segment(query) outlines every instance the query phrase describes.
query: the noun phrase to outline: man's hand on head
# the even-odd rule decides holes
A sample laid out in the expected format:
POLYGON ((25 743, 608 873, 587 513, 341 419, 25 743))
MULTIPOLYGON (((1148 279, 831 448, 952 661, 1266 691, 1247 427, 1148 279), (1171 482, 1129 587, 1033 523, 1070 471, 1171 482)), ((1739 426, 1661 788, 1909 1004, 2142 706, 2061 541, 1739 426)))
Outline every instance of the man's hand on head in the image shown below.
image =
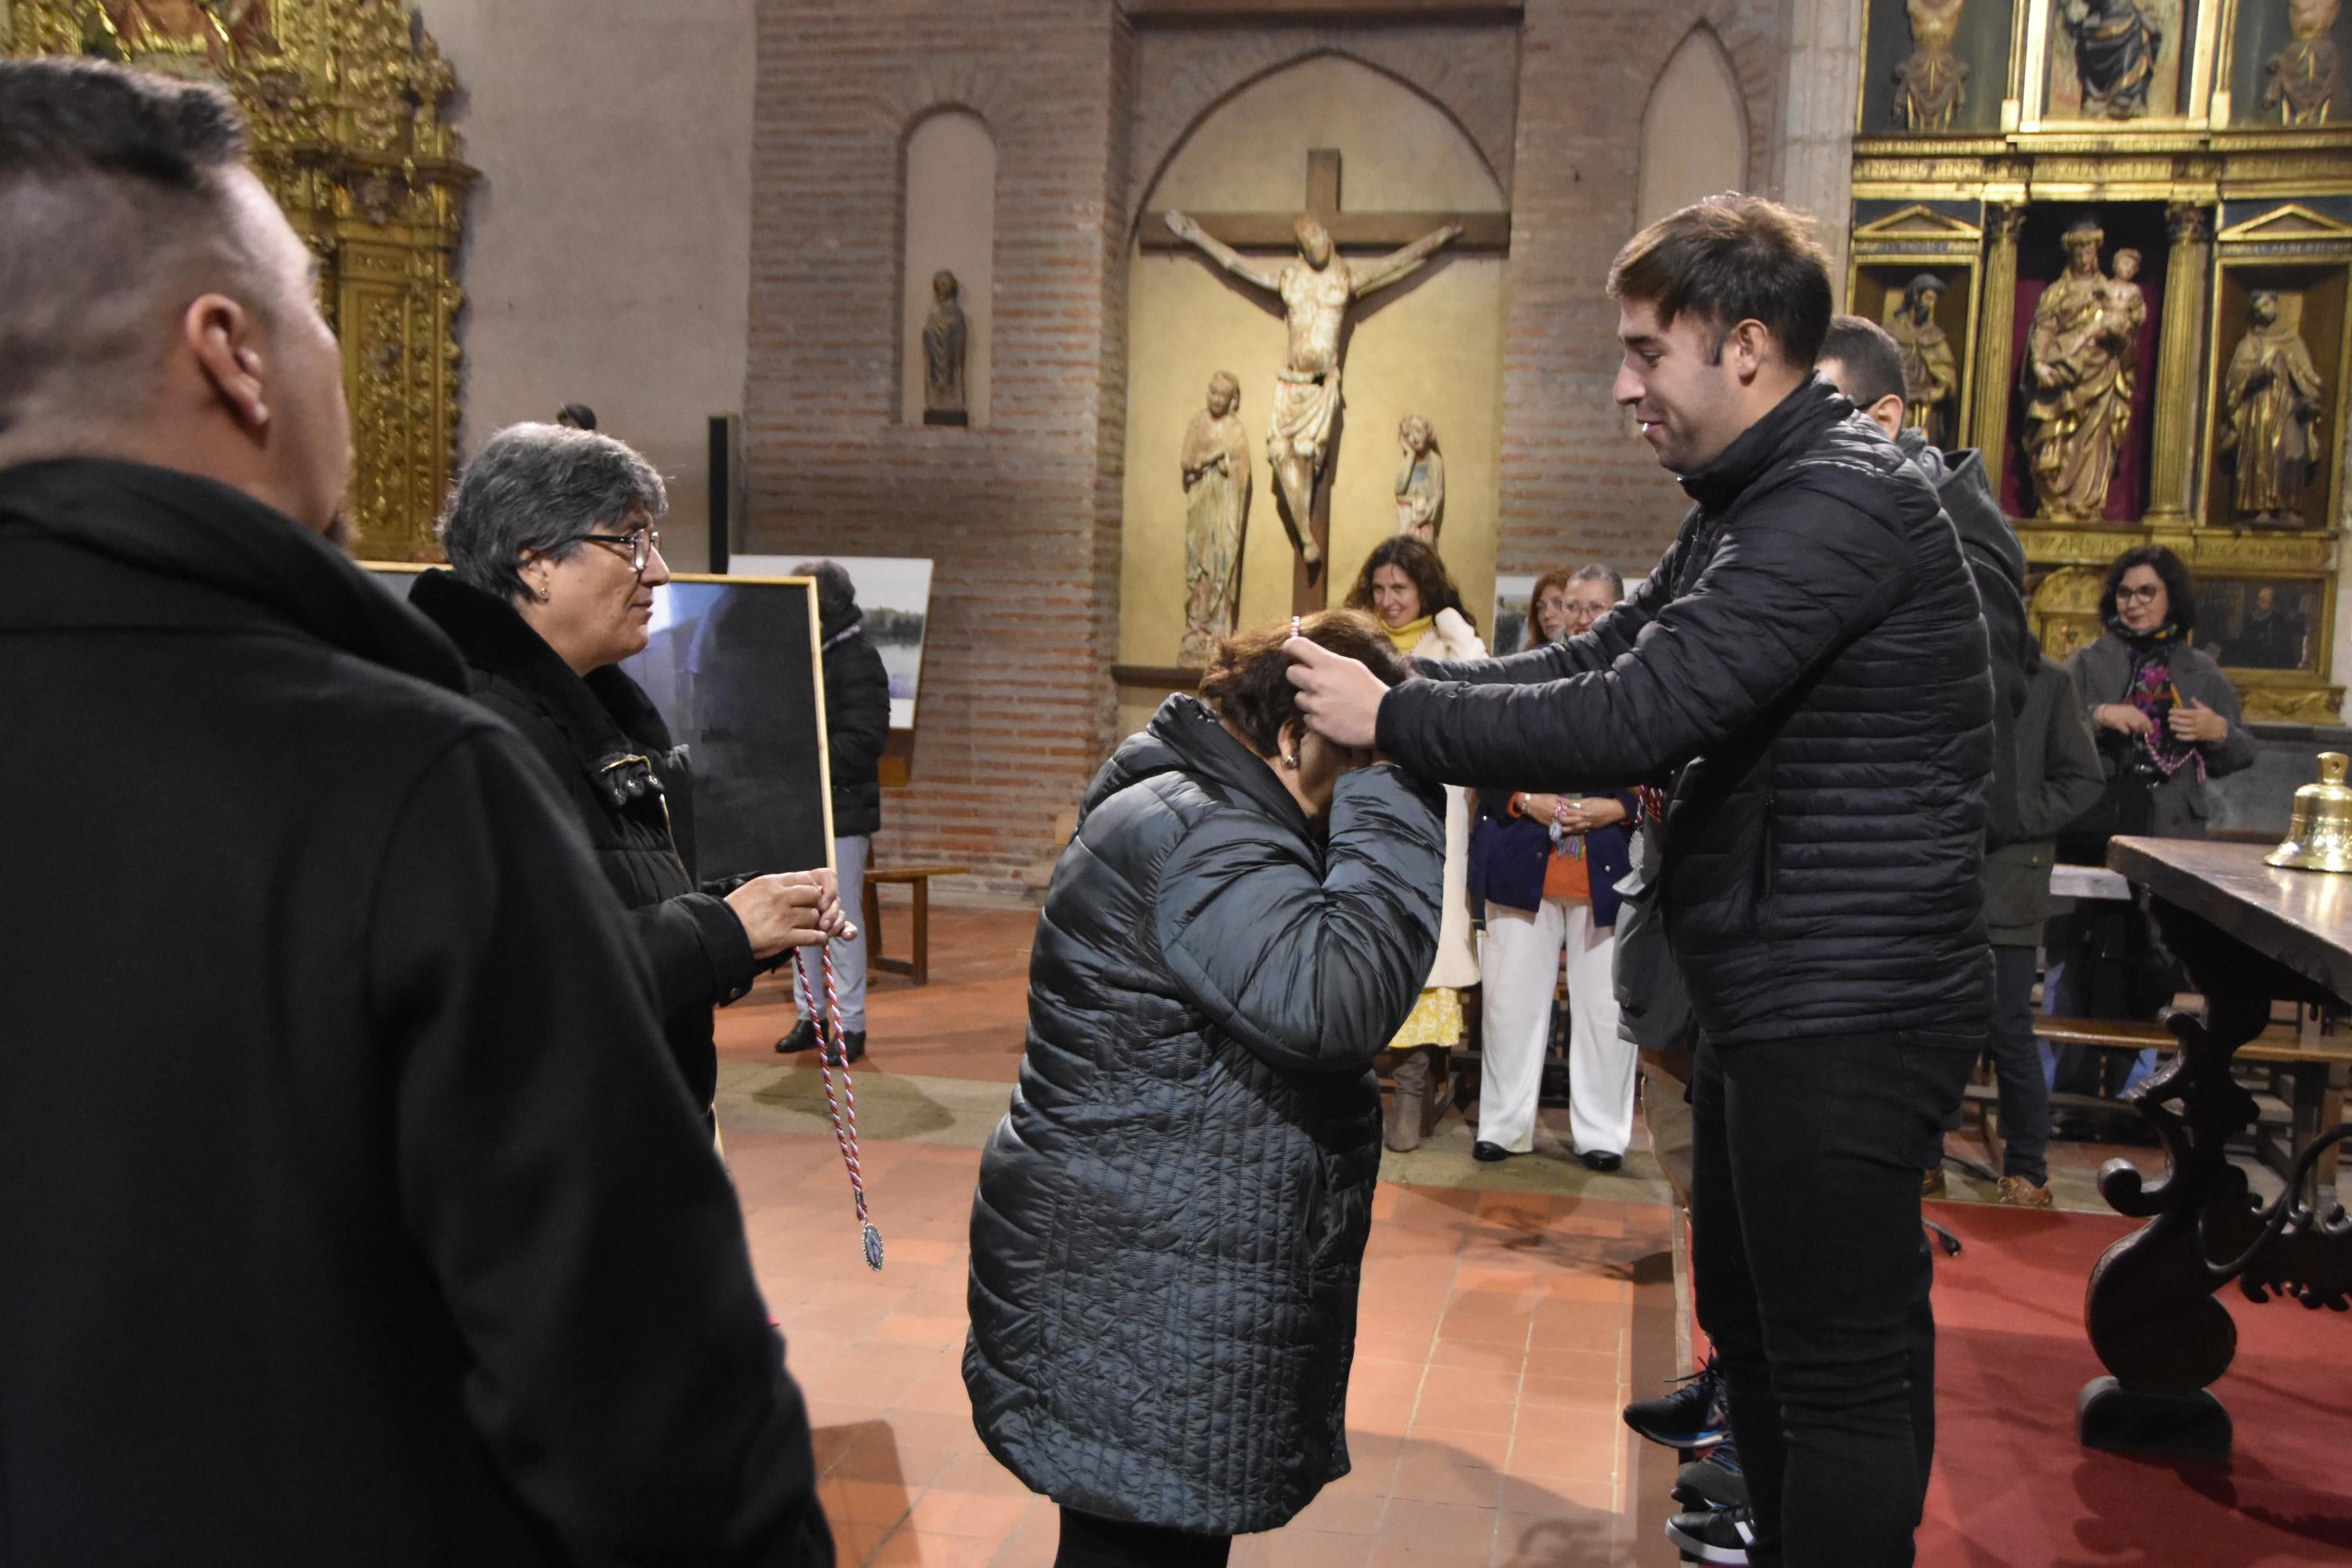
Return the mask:
POLYGON ((1294 636, 1284 646, 1292 662, 1286 676, 1297 692, 1300 708, 1312 730, 1337 745, 1365 750, 1374 745, 1379 707, 1389 688, 1362 663, 1335 653, 1306 638, 1294 636))

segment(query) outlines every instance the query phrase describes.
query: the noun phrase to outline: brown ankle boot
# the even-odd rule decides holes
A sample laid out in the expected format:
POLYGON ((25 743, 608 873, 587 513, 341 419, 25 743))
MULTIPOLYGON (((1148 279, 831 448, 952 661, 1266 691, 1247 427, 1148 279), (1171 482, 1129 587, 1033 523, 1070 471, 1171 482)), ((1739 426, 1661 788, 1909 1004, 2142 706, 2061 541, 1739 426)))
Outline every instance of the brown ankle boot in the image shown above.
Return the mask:
POLYGON ((1396 1053, 1393 1072, 1393 1096, 1383 1140, 1389 1149, 1402 1153, 1418 1149, 1426 1128, 1430 1093, 1430 1052, 1417 1047, 1396 1053))

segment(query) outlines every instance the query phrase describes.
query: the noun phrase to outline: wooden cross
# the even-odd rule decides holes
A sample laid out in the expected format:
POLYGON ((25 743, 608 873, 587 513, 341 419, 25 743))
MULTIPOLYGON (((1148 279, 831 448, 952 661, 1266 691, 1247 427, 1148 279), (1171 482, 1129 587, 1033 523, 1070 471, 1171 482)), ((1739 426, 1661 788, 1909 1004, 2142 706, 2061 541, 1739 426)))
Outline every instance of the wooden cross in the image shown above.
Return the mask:
MULTIPOLYGON (((1341 154, 1338 149, 1319 148, 1308 151, 1304 211, 1318 220, 1339 250, 1391 250, 1452 223, 1464 230, 1448 248, 1455 252, 1507 253, 1512 218, 1508 211, 1349 213, 1341 206, 1341 154)), ((1294 226, 1298 212, 1192 213, 1207 234, 1239 250, 1291 250, 1297 246, 1294 226)), ((1144 214, 1139 241, 1145 251, 1183 250, 1187 244, 1167 227, 1162 211, 1144 214)))

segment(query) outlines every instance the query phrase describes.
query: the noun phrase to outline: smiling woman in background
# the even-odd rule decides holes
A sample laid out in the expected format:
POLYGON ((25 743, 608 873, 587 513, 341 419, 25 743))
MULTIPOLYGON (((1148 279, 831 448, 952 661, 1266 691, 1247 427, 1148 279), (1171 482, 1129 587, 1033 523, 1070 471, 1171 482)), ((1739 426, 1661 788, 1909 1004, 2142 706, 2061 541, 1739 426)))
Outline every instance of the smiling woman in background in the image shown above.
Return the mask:
POLYGON ((683 748, 674 748, 657 710, 619 664, 646 647, 655 590, 670 580, 655 525, 667 507, 661 478, 627 445, 587 431, 526 423, 498 433, 467 467, 439 528, 452 569, 425 573, 411 589, 411 603, 452 638, 467 663, 474 698, 511 723, 545 760, 576 815, 651 963, 666 1040, 697 1108, 709 1111, 716 1081, 712 1009, 749 992, 758 962, 845 929, 825 872, 757 877, 723 899, 698 891, 693 873, 691 782, 683 748))

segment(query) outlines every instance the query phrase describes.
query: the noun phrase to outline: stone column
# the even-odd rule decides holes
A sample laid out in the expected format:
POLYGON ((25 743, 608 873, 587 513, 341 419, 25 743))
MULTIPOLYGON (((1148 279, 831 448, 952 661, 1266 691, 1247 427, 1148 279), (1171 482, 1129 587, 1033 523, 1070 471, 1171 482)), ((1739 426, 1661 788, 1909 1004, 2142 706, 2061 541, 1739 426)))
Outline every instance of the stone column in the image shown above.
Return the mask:
POLYGON ((1996 494, 2000 493, 2006 454, 2013 371, 2011 360, 2017 276, 2017 242, 2026 216, 2022 205, 1988 205, 1987 215, 1990 239, 1979 284, 1979 334, 1972 369, 1975 381, 1971 444, 1978 449, 1988 479, 1996 494))
POLYGON ((1864 0, 1789 0, 1786 66, 1780 90, 1780 135, 1775 144, 1769 182, 1782 202, 1815 216, 1820 240, 1830 252, 1832 291, 1843 308, 1846 282, 1853 145, 1859 80, 1864 0))
POLYGON ((2193 489, 2197 468, 2196 413, 2202 358, 2204 314, 2212 231, 2210 215, 2203 206, 2176 203, 2167 210, 2171 244, 2166 278, 2152 405, 2154 422, 2147 522, 2157 527, 2187 528, 2194 521, 2193 489))

